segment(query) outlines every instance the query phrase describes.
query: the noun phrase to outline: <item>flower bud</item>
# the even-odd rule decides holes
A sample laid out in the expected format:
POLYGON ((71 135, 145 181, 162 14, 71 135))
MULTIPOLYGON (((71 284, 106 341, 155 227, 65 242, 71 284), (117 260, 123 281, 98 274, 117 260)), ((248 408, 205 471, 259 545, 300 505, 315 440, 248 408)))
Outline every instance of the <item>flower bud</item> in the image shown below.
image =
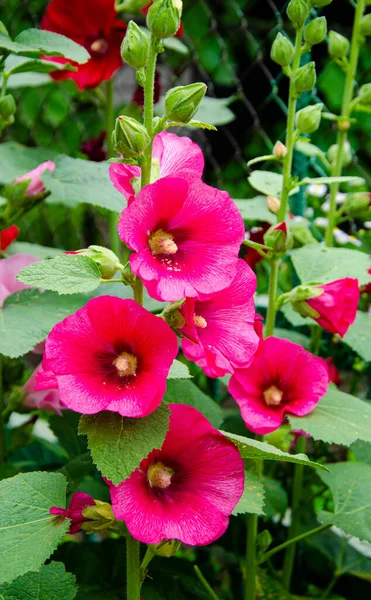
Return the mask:
POLYGON ((85 520, 81 525, 81 529, 91 534, 97 532, 115 528, 116 524, 116 520, 110 504, 99 500, 94 500, 95 504, 84 509, 82 513, 85 520))
POLYGON ((333 0, 312 0, 312 6, 315 8, 319 8, 324 7, 330 4, 333 0))
POLYGON ((16 111, 16 106, 14 98, 11 94, 6 95, 0 99, 0 115, 6 122, 16 111))
POLYGON ((113 131, 112 138, 115 150, 126 158, 138 157, 142 154, 149 144, 151 140, 146 128, 135 119, 127 116, 119 116, 116 120, 115 130, 113 131))
POLYGON ((328 37, 328 49, 330 57, 335 58, 343 58, 347 56, 349 52, 350 44, 347 38, 340 34, 334 31, 330 31, 328 37))
POLYGON ((366 84, 362 85, 358 92, 358 99, 359 97, 361 103, 365 105, 371 104, 371 83, 366 84))
POLYGON ((121 46, 121 55, 124 61, 134 68, 139 69, 146 65, 148 57, 149 43, 148 36, 138 26, 135 22, 131 20, 128 25, 126 33, 121 46))
POLYGON ((273 151, 274 156, 279 159, 285 158, 285 157, 287 154, 287 148, 282 142, 278 141, 277 141, 274 146, 273 151))
POLYGON ((118 270, 118 266, 120 262, 118 258, 112 251, 107 248, 96 245, 91 245, 86 249, 79 250, 68 254, 81 254, 87 256, 93 260, 97 265, 100 271, 101 275, 103 279, 111 279, 118 270))
POLYGON ((305 28, 304 32, 304 36, 306 43, 312 46, 313 45, 320 43, 325 39, 327 32, 327 22, 325 17, 320 17, 312 20, 305 28))
POLYGON ((300 93, 312 90, 316 82, 316 76, 315 63, 312 61, 306 65, 297 69, 293 75, 293 82, 296 93, 300 93))
POLYGON ((295 118, 296 122, 296 127, 300 133, 307 134, 312 133, 317 130, 320 124, 321 118, 321 113, 323 106, 322 102, 314 105, 306 107, 298 111, 295 118))
POLYGON ((343 205, 347 212, 352 215, 355 215, 364 211, 368 209, 370 205, 370 194, 365 192, 361 192, 357 193, 348 194, 348 195, 343 205))
POLYGON ((170 540, 161 542, 158 544, 153 545, 149 545, 149 547, 153 553, 158 556, 165 557, 172 557, 179 550, 181 546, 181 541, 172 539, 170 540))
POLYGON ((309 12, 309 9, 307 0, 291 0, 287 8, 287 15, 295 28, 298 29, 304 24, 309 12))
POLYGON ((147 16, 147 25, 153 35, 158 38, 161 39, 174 36, 180 27, 181 21, 182 4, 181 0, 156 0, 149 9, 147 16))
POLYGON ((361 35, 367 36, 371 36, 371 13, 364 16, 361 21, 360 31, 361 35))
POLYGON ((164 102, 165 110, 165 117, 169 120, 181 123, 188 123, 196 113, 202 100, 205 95, 207 87, 204 83, 194 83, 186 86, 179 86, 171 89, 166 93, 164 102))
POLYGON ((273 61, 282 66, 286 66, 290 65, 293 59, 294 53, 294 48, 290 40, 285 36, 280 33, 278 33, 272 45, 271 52, 270 56, 273 61))
POLYGON ((277 214, 279 210, 280 206, 280 201, 278 198, 268 195, 267 198, 267 205, 269 210, 275 214, 277 214))
MULTIPOLYGON (((342 166, 344 167, 349 165, 352 161, 352 152, 351 147, 348 141, 345 141, 343 145, 342 158, 342 166)), ((338 150, 338 145, 334 144, 328 149, 327 153, 327 157, 330 163, 332 164, 336 163, 338 150)))
POLYGON ((287 242, 288 232, 286 222, 282 222, 272 227, 265 233, 264 238, 264 242, 267 246, 271 247, 274 253, 282 253, 286 251, 287 247, 287 242))

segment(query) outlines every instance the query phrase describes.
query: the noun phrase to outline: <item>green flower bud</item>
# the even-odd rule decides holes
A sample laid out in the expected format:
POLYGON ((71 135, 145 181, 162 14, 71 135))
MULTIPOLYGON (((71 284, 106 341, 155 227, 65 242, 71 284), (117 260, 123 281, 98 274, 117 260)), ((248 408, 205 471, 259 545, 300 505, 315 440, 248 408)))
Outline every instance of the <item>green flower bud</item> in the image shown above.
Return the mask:
POLYGON ((358 98, 360 99, 361 103, 366 105, 371 104, 371 83, 366 84, 362 85, 358 92, 358 98))
POLYGON ((324 7, 328 5, 333 1, 331 0, 312 0, 312 6, 315 8, 319 8, 324 7))
POLYGON ((76 254, 82 254, 92 259, 97 265, 100 271, 101 275, 103 279, 111 279, 117 271, 120 263, 119 259, 112 251, 107 248, 96 245, 92 245, 85 249, 77 251, 76 254))
POLYGON ((268 229, 264 236, 264 244, 272 248, 272 252, 280 254, 284 252, 288 249, 288 231, 287 226, 285 222, 282 222, 268 229))
POLYGON ((312 106, 306 107, 298 111, 295 118, 296 122, 296 128, 301 132, 299 133, 308 134, 312 133, 317 130, 320 124, 321 118, 321 112, 323 108, 323 103, 319 103, 312 106))
POLYGON ((155 0, 155 1, 150 8, 147 15, 147 26, 155 37, 161 39, 174 36, 180 27, 181 21, 182 4, 181 0, 155 0))
POLYGON ((154 554, 158 556, 165 557, 172 557, 179 550, 181 546, 181 542, 177 540, 172 539, 170 540, 161 542, 158 544, 153 545, 149 545, 149 547, 154 554))
POLYGON ((272 45, 271 52, 270 56, 272 60, 282 66, 288 66, 292 62, 294 54, 294 48, 292 44, 288 38, 280 33, 278 33, 272 45))
POLYGON ((295 28, 298 29, 304 24, 309 12, 309 9, 307 0, 291 0, 287 8, 287 15, 295 28))
POLYGON ((370 193, 361 192, 359 193, 353 193, 348 195, 343 205, 348 213, 355 216, 360 213, 368 209, 370 205, 370 193))
POLYGON ((6 122, 16 111, 16 106, 14 98, 11 94, 6 95, 0 99, 0 115, 6 122))
POLYGON ((371 13, 364 16, 361 21, 360 32, 362 35, 367 36, 371 36, 371 13))
MULTIPOLYGON (((344 167, 349 165, 352 161, 352 152, 351 147, 348 141, 343 143, 342 160, 342 166, 344 167)), ((327 157, 329 161, 332 165, 336 163, 338 150, 338 145, 334 144, 328 149, 327 153, 327 157)))
POLYGON ((306 65, 297 69, 293 75, 293 83, 295 91, 299 94, 303 92, 310 91, 315 86, 316 80, 316 76, 315 63, 312 61, 306 65))
POLYGON ((204 83, 194 83, 186 86, 179 86, 171 89, 166 93, 164 102, 165 110, 165 117, 169 120, 181 123, 188 123, 196 113, 202 100, 205 95, 207 87, 204 83))
POLYGON ((350 46, 349 40, 342 35, 334 31, 330 31, 329 34, 328 47, 329 55, 333 58, 343 58, 347 56, 349 52, 350 46))
POLYGON ((149 144, 151 140, 146 128, 135 119, 127 116, 119 116, 116 120, 115 130, 113 131, 112 138, 115 150, 126 158, 137 158, 142 154, 149 144))
POLYGON ((313 19, 305 28, 304 33, 305 40, 310 46, 320 43, 325 39, 327 32, 327 22, 325 17, 321 17, 313 19))
POLYGON ((131 20, 128 25, 126 33, 121 46, 121 55, 124 61, 134 68, 139 69, 147 64, 149 45, 148 36, 138 26, 135 22, 131 20))
POLYGON ((105 502, 98 500, 94 500, 95 504, 84 509, 82 513, 85 518, 90 520, 81 524, 81 528, 89 534, 107 530, 117 530, 117 522, 113 513, 111 505, 105 502))

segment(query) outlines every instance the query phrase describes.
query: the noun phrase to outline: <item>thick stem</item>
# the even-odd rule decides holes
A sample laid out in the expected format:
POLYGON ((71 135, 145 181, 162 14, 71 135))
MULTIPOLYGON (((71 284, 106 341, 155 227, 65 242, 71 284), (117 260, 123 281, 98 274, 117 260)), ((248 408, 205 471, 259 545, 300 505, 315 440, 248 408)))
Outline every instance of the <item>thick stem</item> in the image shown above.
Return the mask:
MULTIPOLYGON (((350 57, 347 67, 341 114, 342 119, 338 123, 339 128, 337 136, 337 154, 330 174, 334 177, 341 177, 343 169, 343 157, 344 145, 348 137, 347 129, 344 130, 344 126, 351 113, 351 105, 354 93, 354 83, 357 71, 361 40, 361 22, 365 9, 365 0, 358 0, 353 27, 350 57)), ((325 237, 325 243, 328 247, 332 246, 333 240, 333 231, 336 225, 336 198, 339 188, 339 183, 332 183, 330 190, 330 207, 328 215, 328 224, 325 237)))
POLYGON ((269 559, 274 555, 279 552, 283 550, 292 544, 296 544, 297 542, 301 541, 318 534, 332 527, 332 525, 325 524, 297 536, 291 539, 289 539, 285 542, 275 547, 271 550, 264 554, 259 564, 261 564, 269 559))
POLYGON ((153 136, 153 116, 154 94, 155 71, 156 67, 158 45, 158 41, 155 36, 151 35, 148 60, 144 90, 144 124, 149 134, 151 141, 144 154, 141 177, 141 188, 150 183, 151 177, 152 154, 153 136))
MULTIPOLYGON (((300 506, 302 495, 302 490, 304 465, 296 464, 294 468, 294 472, 291 509, 292 510, 291 519, 291 524, 289 529, 288 540, 289 541, 296 537, 300 513, 300 506)), ((294 563, 296 547, 296 543, 290 543, 287 548, 285 555, 283 573, 283 586, 289 591, 294 563)), ((300 437, 296 446, 297 453, 301 453, 305 452, 306 444, 306 437, 300 437)))
POLYGON ((132 537, 128 533, 126 537, 126 545, 127 554, 126 558, 127 564, 127 600, 140 600, 141 579, 140 566, 140 543, 132 537))
MULTIPOLYGON (((105 84, 105 123, 106 139, 107 157, 109 158, 113 157, 114 153, 112 138, 112 132, 114 128, 114 104, 113 106, 114 88, 113 79, 109 79, 105 84)), ((113 211, 109 216, 109 234, 111 249, 117 255, 119 255, 121 248, 120 240, 118 235, 117 226, 117 214, 113 211)))
POLYGON ((5 412, 6 410, 4 398, 3 379, 3 364, 4 358, 0 353, 0 464, 5 464, 7 456, 6 439, 6 427, 5 412))
POLYGON ((273 334, 275 323, 276 310, 277 288, 278 272, 279 262, 276 258, 271 261, 271 268, 269 282, 269 291, 268 293, 269 297, 267 313, 266 322, 265 333, 265 337, 271 336, 273 334))

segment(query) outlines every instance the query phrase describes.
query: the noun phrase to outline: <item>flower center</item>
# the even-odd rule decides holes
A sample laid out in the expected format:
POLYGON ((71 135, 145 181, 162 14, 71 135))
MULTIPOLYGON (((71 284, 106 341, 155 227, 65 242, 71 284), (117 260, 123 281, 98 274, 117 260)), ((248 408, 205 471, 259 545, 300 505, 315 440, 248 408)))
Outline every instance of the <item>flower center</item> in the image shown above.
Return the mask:
POLYGON ((99 38, 94 41, 90 46, 90 49, 93 55, 103 55, 107 52, 108 48, 108 44, 107 40, 103 38, 99 38))
POLYGON ((203 329, 207 327, 207 322, 205 318, 199 315, 194 314, 193 318, 195 326, 203 329))
POLYGON ((264 391, 263 395, 266 402, 268 406, 277 406, 281 403, 283 395, 283 394, 282 390, 281 390, 274 385, 273 385, 264 391))
POLYGON ((161 229, 150 235, 149 240, 149 245, 151 250, 153 254, 158 254, 173 255, 177 252, 178 248, 175 242, 172 234, 161 229))
POLYGON ((128 376, 136 374, 137 365, 137 361, 136 357, 129 353, 123 351, 118 357, 114 359, 112 364, 117 368, 118 375, 121 377, 128 376))
POLYGON ((165 489, 169 487, 171 483, 171 479, 174 471, 160 462, 158 462, 153 464, 148 468, 147 475, 149 483, 151 487, 157 487, 161 489, 165 489))

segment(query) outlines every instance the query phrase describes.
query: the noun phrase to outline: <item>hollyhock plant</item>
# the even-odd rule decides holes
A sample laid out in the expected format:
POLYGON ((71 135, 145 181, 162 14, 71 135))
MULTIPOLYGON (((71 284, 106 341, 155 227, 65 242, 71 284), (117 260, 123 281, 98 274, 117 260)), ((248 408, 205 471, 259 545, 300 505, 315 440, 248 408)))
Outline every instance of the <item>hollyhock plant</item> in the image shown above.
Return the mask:
POLYGON ((166 380, 170 367, 178 352, 177 338, 165 322, 147 311, 133 300, 125 300, 109 296, 103 296, 90 300, 85 306, 55 325, 47 339, 41 371, 38 375, 37 389, 47 389, 58 386, 61 401, 68 409, 85 414, 93 414, 106 410, 118 413, 128 417, 143 417, 154 411, 160 404, 166 389, 166 380))
POLYGON ((277 338, 272 336, 267 338, 261 343, 252 363, 247 369, 236 369, 229 382, 229 391, 240 407, 242 417, 249 429, 257 434, 265 435, 277 429, 281 424, 286 413, 303 416, 311 412, 327 391, 329 380, 328 370, 322 359, 313 355, 301 346, 285 339, 277 338))
POLYGON ((324 291, 320 295, 305 301, 318 315, 312 317, 319 325, 331 333, 338 333, 342 338, 355 320, 360 296, 359 284, 357 279, 351 278, 344 278, 325 284, 314 286, 324 291))
POLYGON ((83 492, 75 492, 72 496, 69 505, 67 509, 63 509, 55 506, 50 509, 49 513, 60 518, 69 518, 71 521, 68 533, 72 535, 80 532, 82 523, 90 520, 83 516, 83 511, 90 506, 95 506, 95 502, 92 496, 83 492))
POLYGON ((117 14, 114 7, 114 0, 67 0, 52 0, 48 5, 41 23, 41 29, 64 35, 83 46, 87 49, 91 57, 85 64, 78 64, 61 57, 44 57, 47 59, 64 64, 68 62, 75 66, 78 71, 59 71, 52 74, 53 78, 57 80, 69 78, 74 80, 80 91, 81 90, 97 87, 102 81, 109 80, 112 76, 122 65, 120 49, 126 30, 126 24, 117 18, 117 14))
POLYGON ((9 227, 0 231, 0 251, 4 251, 10 246, 13 241, 15 241, 19 234, 19 228, 14 224, 9 227))
POLYGON ((190 545, 206 545, 219 538, 227 530, 230 515, 241 497, 244 487, 244 465, 237 448, 232 443, 213 427, 199 411, 193 407, 181 404, 170 404, 171 413, 169 429, 161 449, 153 450, 140 464, 130 477, 117 486, 110 487, 113 512, 116 518, 124 521, 131 535, 136 539, 148 544, 156 544, 164 540, 175 539, 190 545))
MULTIPOLYGON (((170 175, 176 177, 180 176, 184 173, 201 177, 204 169, 204 158, 200 147, 189 138, 185 136, 180 136, 164 131, 154 137, 152 160, 153 165, 152 170, 152 181, 170 175)), ((115 163, 110 165, 109 170, 111 180, 116 189, 126 197, 129 206, 134 199, 136 194, 133 184, 137 181, 140 181, 141 173, 141 169, 137 166, 115 163)))
POLYGON ((236 275, 230 286, 221 291, 199 299, 187 298, 180 311, 185 319, 185 326, 179 330, 193 341, 182 339, 182 349, 187 359, 195 362, 209 377, 219 377, 233 372, 234 368, 239 368, 250 365, 259 343, 259 338, 254 329, 255 306, 253 296, 256 290, 256 277, 248 265, 240 258, 237 265, 236 275))
POLYGON ((2 307, 5 300, 8 296, 23 289, 31 287, 17 280, 16 277, 22 269, 40 260, 39 258, 25 254, 15 254, 7 258, 0 260, 0 308, 2 307))
POLYGON ((227 287, 232 281, 236 273, 238 252, 244 236, 244 225, 237 207, 226 192, 222 192, 205 184, 199 179, 185 179, 165 177, 150 185, 145 186, 132 204, 122 212, 118 227, 120 238, 135 252, 129 257, 132 271, 141 278, 149 293, 155 299, 172 302, 186 297, 196 298, 201 294, 211 294, 227 287))
POLYGON ((24 405, 30 408, 52 412, 61 415, 64 407, 60 402, 59 393, 57 389, 36 390, 35 388, 37 383, 37 373, 41 370, 41 365, 35 369, 30 377, 23 387, 23 391, 25 395, 23 402, 24 405))
POLYGON ((32 196, 40 194, 45 191, 45 187, 41 177, 44 172, 48 170, 53 173, 55 169, 55 164, 51 161, 45 161, 37 167, 31 171, 15 179, 14 183, 30 180, 30 182, 26 190, 25 194, 28 196, 32 196))

